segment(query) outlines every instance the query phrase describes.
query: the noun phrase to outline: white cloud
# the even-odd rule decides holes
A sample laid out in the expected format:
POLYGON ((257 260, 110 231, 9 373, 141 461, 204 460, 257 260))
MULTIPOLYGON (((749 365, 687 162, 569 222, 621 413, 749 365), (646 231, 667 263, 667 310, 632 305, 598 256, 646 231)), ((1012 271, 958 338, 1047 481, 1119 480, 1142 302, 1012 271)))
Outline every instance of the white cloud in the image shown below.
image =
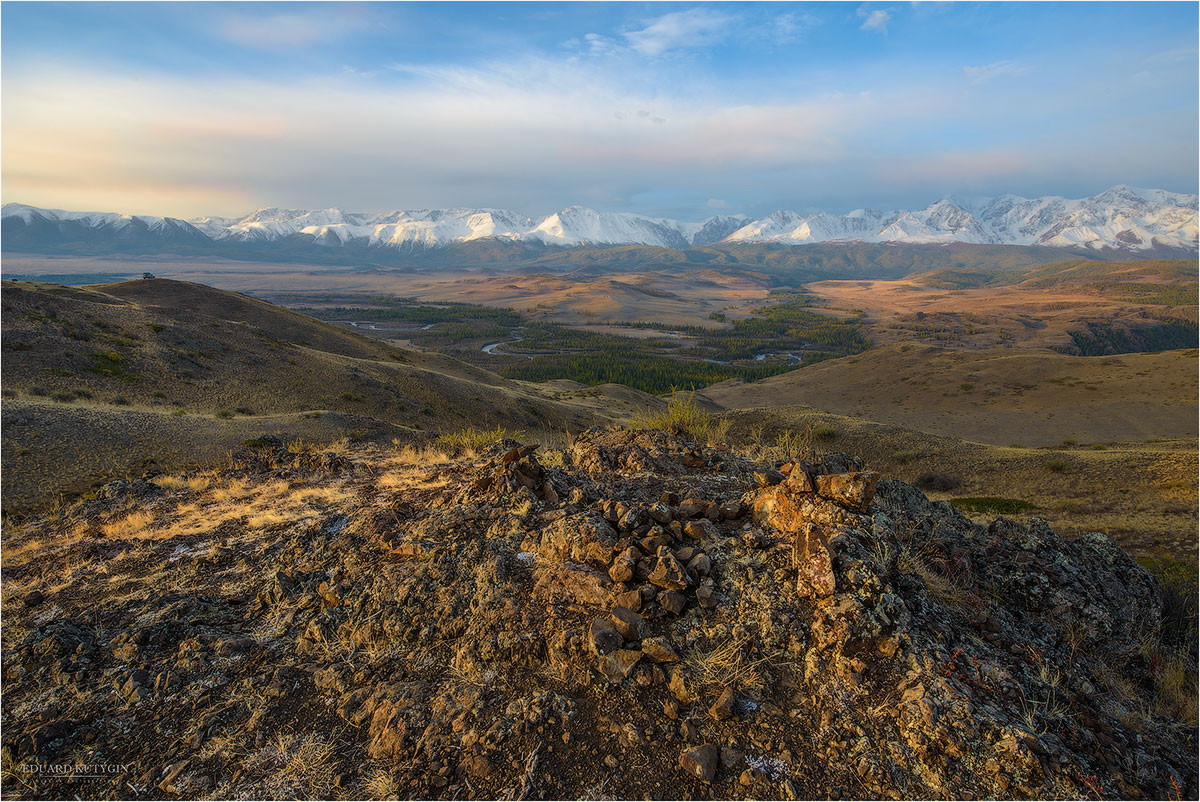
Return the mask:
POLYGON ((646 56, 659 56, 670 51, 703 47, 722 41, 730 32, 734 17, 701 6, 686 11, 670 13, 656 19, 641 29, 624 33, 624 38, 632 49, 646 56))
POLYGON ((706 204, 706 208, 717 210, 726 210, 730 208, 730 206, 724 199, 709 199, 706 204))
POLYGON ((139 72, 123 74, 59 63, 4 86, 4 197, 56 208, 85 208, 180 216, 241 214, 257 206, 339 207, 362 211, 476 205, 540 214, 574 203, 692 219, 725 204, 751 213, 803 203, 887 204, 880 191, 923 197, 974 180, 984 195, 1001 179, 1007 192, 1030 180, 1044 186, 1080 180, 1157 186, 1197 165, 1193 138, 1177 134, 1195 129, 1194 111, 1150 124, 1141 114, 1127 132, 1103 122, 1066 139, 1045 124, 1091 109, 1099 97, 1122 103, 1145 88, 1132 79, 1115 94, 1112 81, 1065 99, 1060 91, 991 80, 966 93, 958 71, 921 81, 857 79, 872 92, 719 92, 705 82, 685 82, 663 89, 661 62, 615 65, 577 57, 550 59, 529 57, 477 67, 398 65, 368 81, 352 71, 298 82, 246 78, 221 81, 139 72), (666 194, 686 199, 687 208, 641 205, 666 194), (1004 148, 980 145, 1009 130, 1004 148), (940 132, 953 127, 956 139, 947 140, 940 132), (1041 129, 1046 141, 1027 139, 1041 129))
POLYGON ((872 11, 868 11, 864 6, 858 10, 858 17, 866 18, 860 27, 863 30, 872 31, 887 32, 887 27, 892 18, 892 14, 889 11, 880 9, 872 11))

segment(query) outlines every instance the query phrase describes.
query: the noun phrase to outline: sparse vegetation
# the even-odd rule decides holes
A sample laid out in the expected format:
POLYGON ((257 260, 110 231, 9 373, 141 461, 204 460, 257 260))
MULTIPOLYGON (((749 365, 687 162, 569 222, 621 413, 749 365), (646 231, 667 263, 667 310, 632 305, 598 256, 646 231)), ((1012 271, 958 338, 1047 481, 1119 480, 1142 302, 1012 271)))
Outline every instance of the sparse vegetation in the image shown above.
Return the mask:
POLYGON ((1068 473, 1072 470, 1073 464, 1067 457, 1054 457, 1045 461, 1045 465, 1046 469, 1054 473, 1058 473, 1063 474, 1068 473))
POLYGON ((647 410, 637 415, 630 424, 632 428, 645 429, 669 430, 675 427, 688 433, 696 439, 707 440, 709 432, 714 424, 714 416, 699 406, 693 391, 685 394, 681 392, 674 392, 669 400, 665 409, 656 411, 647 410))
POLYGON ((1035 505, 1023 500, 997 497, 963 497, 949 499, 949 503, 954 507, 965 512, 1000 515, 1017 515, 1036 509, 1035 505))
POLYGON ((492 429, 484 429, 469 427, 439 435, 437 441, 442 447, 456 451, 478 451, 507 440, 516 440, 523 436, 524 432, 508 429, 502 426, 498 426, 492 429))

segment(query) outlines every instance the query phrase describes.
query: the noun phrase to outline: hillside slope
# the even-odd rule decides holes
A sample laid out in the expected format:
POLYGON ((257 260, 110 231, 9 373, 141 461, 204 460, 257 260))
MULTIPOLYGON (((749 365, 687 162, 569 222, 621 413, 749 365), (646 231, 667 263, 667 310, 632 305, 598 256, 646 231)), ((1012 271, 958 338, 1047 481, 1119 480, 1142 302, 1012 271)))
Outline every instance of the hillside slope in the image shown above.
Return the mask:
MULTIPOLYGON (((197 461, 209 460, 245 439, 285 431, 326 439, 358 431, 410 439, 469 426, 500 426, 530 432, 576 430, 615 411, 628 411, 636 406, 627 399, 607 406, 593 397, 573 400, 569 392, 552 401, 531 385, 514 382, 442 355, 401 349, 247 296, 190 283, 155 279, 79 288, 5 281, 2 288, 5 411, 3 496, 6 511, 65 492, 80 492, 106 476, 141 472, 142 466, 181 467, 188 452, 197 461)), ((640 407, 661 403, 646 395, 640 407)))
POLYGON ((377 798, 1193 798, 1197 791, 1194 637, 1179 639, 1157 582, 1102 533, 1065 541, 1038 519, 976 524, 903 483, 882 479, 843 454, 766 465, 665 432, 588 430, 553 460, 510 442, 484 454, 450 455, 361 449, 339 454, 294 454, 281 447, 239 452, 228 470, 106 486, 96 498, 4 531, 3 748, 14 796, 59 796, 62 780, 20 771, 23 764, 70 762, 80 754, 108 769, 87 788, 98 797, 377 798))
POLYGON ((703 393, 729 409, 802 405, 922 431, 1000 445, 1047 446, 1070 440, 1087 443, 1197 437, 1196 390, 1200 377, 1196 349, 1098 357, 1079 357, 1032 349, 961 350, 909 344, 894 344, 751 383, 733 380, 708 387, 703 393))

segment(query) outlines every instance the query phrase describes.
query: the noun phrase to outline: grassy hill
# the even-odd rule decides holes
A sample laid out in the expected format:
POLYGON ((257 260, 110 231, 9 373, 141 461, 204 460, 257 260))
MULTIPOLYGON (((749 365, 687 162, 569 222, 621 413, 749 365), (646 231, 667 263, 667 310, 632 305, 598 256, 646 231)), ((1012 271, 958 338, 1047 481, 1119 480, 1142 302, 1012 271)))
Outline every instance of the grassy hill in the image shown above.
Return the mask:
POLYGON ((998 445, 1052 446, 1069 439, 1084 444, 1197 437, 1196 396, 1198 373, 1196 349, 1100 357, 1080 357, 1030 349, 959 350, 912 344, 895 344, 751 383, 729 381, 708 387, 704 393, 727 408, 771 407, 801 405, 922 431, 998 445))
POLYGON ((971 517, 985 522, 1001 514, 1022 519, 1035 515, 1048 521, 1056 530, 1073 537, 1098 530, 1107 533, 1138 558, 1180 561, 1195 576, 1197 493, 1195 478, 1198 467, 1194 438, 1108 445, 1102 448, 1078 444, 1041 448, 990 445, 947 435, 937 435, 801 406, 727 410, 721 413, 729 442, 755 449, 764 457, 782 458, 789 450, 841 451, 860 456, 869 468, 921 487, 931 498, 950 501, 971 517))
POLYGON ((351 431, 415 440, 468 426, 543 432, 576 430, 613 414, 661 403, 649 395, 608 399, 603 388, 591 393, 559 392, 557 400, 548 398, 534 385, 513 381, 442 355, 398 348, 241 294, 184 282, 156 279, 79 288, 5 281, 2 292, 5 407, 3 497, 7 512, 60 492, 78 492, 114 473, 140 472, 146 463, 168 468, 215 458, 245 439, 284 432, 325 440, 351 431))

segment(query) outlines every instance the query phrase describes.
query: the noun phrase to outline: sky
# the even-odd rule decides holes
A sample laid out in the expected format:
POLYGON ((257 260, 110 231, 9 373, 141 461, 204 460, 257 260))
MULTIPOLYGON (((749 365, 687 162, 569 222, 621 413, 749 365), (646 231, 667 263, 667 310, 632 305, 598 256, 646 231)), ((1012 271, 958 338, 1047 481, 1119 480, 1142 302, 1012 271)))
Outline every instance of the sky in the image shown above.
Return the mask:
POLYGON ((260 207, 331 208, 365 212, 444 207, 490 207, 541 216, 572 204, 694 221, 723 213, 918 208, 942 197, 968 199, 1001 194, 1087 196, 1119 183, 1191 193, 1198 189, 1198 3, 1142 3, 60 3, 0 3, 0 193, 4 200, 57 208, 178 216, 239 216, 260 207))

